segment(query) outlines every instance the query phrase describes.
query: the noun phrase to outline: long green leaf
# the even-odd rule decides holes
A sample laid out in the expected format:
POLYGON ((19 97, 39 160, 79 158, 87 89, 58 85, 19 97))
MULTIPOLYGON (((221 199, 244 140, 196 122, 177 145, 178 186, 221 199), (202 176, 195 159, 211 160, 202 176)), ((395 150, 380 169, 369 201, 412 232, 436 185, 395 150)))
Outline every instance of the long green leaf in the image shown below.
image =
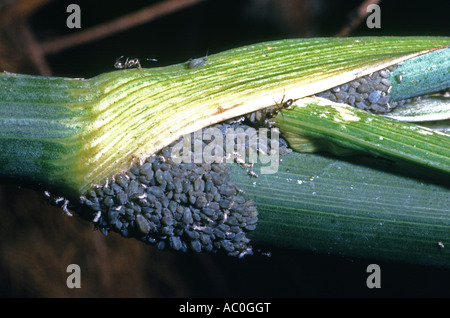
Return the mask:
MULTIPOLYGON (((352 157, 347 160, 315 154, 302 154, 294 152, 281 157, 280 170, 275 174, 259 174, 259 178, 252 178, 239 167, 234 166, 233 179, 249 198, 253 198, 256 203, 259 215, 258 226, 250 235, 255 246, 269 246, 287 247, 310 251, 354 257, 361 257, 435 266, 450 267, 450 183, 446 179, 436 183, 425 174, 418 174, 416 170, 411 171, 409 166, 382 161, 362 156, 352 157)), ((257 174, 262 165, 258 163, 253 169, 257 174)))
POLYGON ((391 159, 404 161, 440 171, 446 174, 450 173, 450 135, 438 132, 415 124, 402 122, 397 120, 375 115, 360 110, 347 105, 334 103, 320 98, 305 98, 297 101, 291 109, 283 111, 274 121, 288 141, 292 148, 301 152, 308 152, 324 150, 340 154, 352 151, 365 152, 391 159))

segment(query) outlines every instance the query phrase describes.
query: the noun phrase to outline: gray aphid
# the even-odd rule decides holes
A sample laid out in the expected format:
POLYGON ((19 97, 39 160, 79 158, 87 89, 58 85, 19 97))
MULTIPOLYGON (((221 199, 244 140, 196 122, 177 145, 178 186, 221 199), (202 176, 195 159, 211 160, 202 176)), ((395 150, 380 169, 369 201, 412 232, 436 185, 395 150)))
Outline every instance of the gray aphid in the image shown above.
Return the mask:
POLYGON ((150 225, 147 219, 143 216, 139 214, 138 216, 137 214, 136 220, 137 226, 140 232, 144 234, 148 234, 150 231, 150 225))
POLYGON ((204 58, 200 58, 190 59, 188 62, 188 68, 192 69, 195 68, 203 67, 207 60, 208 60, 207 57, 202 57, 204 58))
POLYGON ((129 181, 129 179, 126 175, 122 174, 117 174, 119 175, 116 175, 114 179, 115 179, 115 184, 116 184, 121 187, 124 188, 126 187, 129 181))
POLYGON ((169 238, 170 246, 175 250, 180 250, 182 247, 182 243, 179 237, 177 236, 172 236, 169 238))
POLYGON ((190 245, 193 251, 194 250, 196 252, 201 252, 202 248, 202 245, 200 241, 195 239, 190 242, 190 245))
POLYGON ((368 100, 372 103, 377 103, 379 100, 382 94, 382 92, 378 90, 374 90, 376 91, 371 92, 368 97, 368 100))

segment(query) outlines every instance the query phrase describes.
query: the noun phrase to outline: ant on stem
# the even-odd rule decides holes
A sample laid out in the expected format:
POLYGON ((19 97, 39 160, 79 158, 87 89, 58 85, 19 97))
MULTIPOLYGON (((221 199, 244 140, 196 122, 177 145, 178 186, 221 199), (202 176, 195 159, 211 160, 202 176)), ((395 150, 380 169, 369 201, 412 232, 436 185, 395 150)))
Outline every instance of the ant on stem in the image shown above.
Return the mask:
MULTIPOLYGON (((124 61, 124 56, 120 56, 116 61, 114 65, 115 68, 120 69, 126 69, 135 67, 139 69, 140 71, 142 68, 140 62, 138 58, 129 58, 127 57, 124 61)), ((157 62, 157 59, 151 59, 147 58, 147 60, 151 60, 152 61, 157 62)))

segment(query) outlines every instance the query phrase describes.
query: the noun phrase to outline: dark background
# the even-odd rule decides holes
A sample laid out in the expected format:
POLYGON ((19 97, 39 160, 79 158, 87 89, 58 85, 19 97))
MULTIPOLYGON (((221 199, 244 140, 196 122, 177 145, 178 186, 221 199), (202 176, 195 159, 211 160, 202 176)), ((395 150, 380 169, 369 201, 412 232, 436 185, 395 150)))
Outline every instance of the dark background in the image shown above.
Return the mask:
MULTIPOLYGON (((177 253, 170 251, 160 251, 137 241, 123 239, 113 233, 105 237, 79 218, 62 215, 60 210, 47 204, 42 193, 5 184, 0 189, 0 295, 4 297, 446 297, 450 296, 450 270, 322 254, 261 246, 254 247, 271 251, 271 256, 255 255, 240 259, 214 254, 177 253), (366 287, 366 267, 373 262, 381 266, 381 289, 371 290, 366 287), (73 263, 80 265, 82 288, 71 290, 66 287, 66 266, 73 263)), ((87 78, 114 70, 114 62, 120 56, 147 58, 158 58, 158 63, 143 61, 143 66, 159 66, 182 62, 189 59, 256 42, 296 37, 335 36, 353 17, 362 1, 310 0, 208 0, 166 15, 147 23, 101 39, 44 56, 52 75, 87 78)), ((448 1, 381 1, 381 29, 368 29, 364 19, 361 25, 351 32, 350 36, 406 35, 449 35, 448 1)), ((29 27, 38 43, 77 32, 66 27, 67 4, 74 3, 80 4, 83 30, 137 10, 157 1, 130 0, 124 1, 48 1, 32 11, 27 20, 29 27)), ((39 75, 40 69, 24 46, 19 20, 0 21, 0 70, 39 75)), ((0 4, 0 14, 12 3, 17 1, 2 0, 0 4)))

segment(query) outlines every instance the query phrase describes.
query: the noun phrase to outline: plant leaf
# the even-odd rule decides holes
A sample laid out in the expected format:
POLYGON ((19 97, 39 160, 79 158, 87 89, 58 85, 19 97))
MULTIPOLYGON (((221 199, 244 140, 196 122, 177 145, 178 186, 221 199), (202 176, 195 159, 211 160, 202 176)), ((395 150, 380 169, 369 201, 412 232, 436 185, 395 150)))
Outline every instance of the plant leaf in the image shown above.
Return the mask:
MULTIPOLYGON (((433 179, 427 171, 412 170, 410 166, 362 156, 340 158, 325 156, 318 154, 303 154, 294 152, 281 157, 280 168, 276 174, 259 174, 259 178, 252 178, 239 167, 233 166, 233 180, 246 196, 253 199, 257 205, 259 221, 256 230, 249 234, 254 245, 277 246, 354 257, 360 257, 427 265, 450 267, 450 196, 448 179, 433 179)), ((253 169, 258 173, 262 163, 257 163, 253 169)))
POLYGON ((284 111, 275 118, 274 122, 293 149, 302 152, 310 152, 323 150, 338 154, 345 154, 353 151, 364 152, 390 159, 404 161, 440 171, 446 174, 450 173, 450 135, 438 132, 421 126, 371 114, 348 105, 335 103, 321 98, 304 98, 296 101, 290 109, 284 111))

